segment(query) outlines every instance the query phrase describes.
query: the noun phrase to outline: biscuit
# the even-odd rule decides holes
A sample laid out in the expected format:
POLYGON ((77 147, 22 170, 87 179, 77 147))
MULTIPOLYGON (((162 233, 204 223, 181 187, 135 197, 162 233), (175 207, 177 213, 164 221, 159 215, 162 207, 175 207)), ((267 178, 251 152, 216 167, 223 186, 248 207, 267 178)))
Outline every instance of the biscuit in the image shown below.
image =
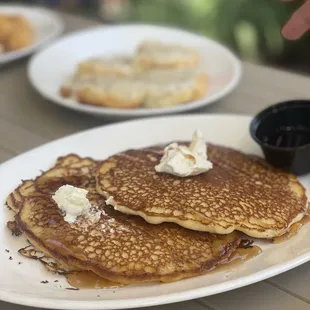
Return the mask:
POLYGON ((74 99, 80 103, 119 109, 132 109, 144 106, 148 108, 160 108, 174 106, 198 99, 206 95, 208 83, 206 73, 198 73, 196 67, 199 60, 198 54, 192 49, 176 45, 165 45, 159 42, 153 41, 145 41, 137 48, 137 55, 133 60, 119 57, 111 58, 93 58, 80 63, 72 79, 64 82, 60 89, 60 95, 64 97, 69 97, 74 99), (139 68, 140 64, 143 68, 139 68))
POLYGON ((17 50, 22 49, 31 45, 34 39, 34 35, 32 27, 29 21, 24 17, 20 15, 0 15, 0 41, 3 47, 4 51, 13 51, 17 50))
POLYGON ((68 84, 63 84, 65 85, 62 85, 59 92, 61 96, 67 98, 72 97, 73 93, 72 85, 68 84))
POLYGON ((15 29, 10 37, 7 39, 6 44, 6 50, 9 51, 13 51, 22 49, 27 47, 31 45, 33 41, 33 37, 32 32, 29 31, 25 29, 15 29))
MULTIPOLYGON (((137 108, 143 105, 149 108, 159 108, 173 106, 196 100, 204 96, 207 90, 207 78, 206 74, 202 73, 185 80, 170 82, 169 84, 165 84, 158 82, 135 79, 122 79, 120 78, 109 83, 106 81, 100 85, 99 83, 87 84, 76 87, 76 96, 78 101, 85 104, 97 105, 112 108, 128 109, 137 108)), ((64 87, 63 92, 67 91, 64 87)))
POLYGON ((13 29, 14 25, 12 21, 9 17, 9 16, 4 15, 0 15, 0 41, 3 42, 10 36, 13 31, 13 29))
POLYGON ((170 107, 186 103, 192 101, 197 100, 204 96, 207 92, 208 81, 207 80, 207 76, 205 73, 201 73, 185 81, 179 81, 173 82, 163 87, 151 88, 145 101, 144 105, 148 108, 161 108, 170 107))
POLYGON ((133 73, 132 70, 131 62, 129 59, 121 58, 106 59, 100 58, 95 58, 88 60, 84 61, 79 64, 77 69, 76 76, 93 75, 98 75, 103 76, 107 75, 124 76, 129 76, 133 73))
POLYGON ((158 68, 183 68, 190 67, 195 68, 199 63, 199 56, 197 52, 193 49, 185 47, 180 45, 172 44, 164 44, 160 42, 154 41, 144 41, 138 46, 134 62, 136 69, 142 71, 146 70, 150 70, 158 68))
MULTIPOLYGON (((66 98, 71 97, 73 98, 76 97, 76 91, 80 89, 87 86, 98 85, 103 84, 107 84, 107 82, 104 82, 105 77, 101 76, 93 75, 82 75, 78 76, 76 75, 71 78, 66 79, 64 83, 61 86, 60 91, 60 95, 66 98)), ((108 79, 109 81, 108 77, 106 77, 106 81, 108 79)))
POLYGON ((139 81, 118 79, 116 82, 109 85, 90 85, 82 87, 77 90, 77 100, 81 103, 102 106, 111 108, 126 109, 131 109, 140 107, 144 103, 147 91, 146 87, 139 81))

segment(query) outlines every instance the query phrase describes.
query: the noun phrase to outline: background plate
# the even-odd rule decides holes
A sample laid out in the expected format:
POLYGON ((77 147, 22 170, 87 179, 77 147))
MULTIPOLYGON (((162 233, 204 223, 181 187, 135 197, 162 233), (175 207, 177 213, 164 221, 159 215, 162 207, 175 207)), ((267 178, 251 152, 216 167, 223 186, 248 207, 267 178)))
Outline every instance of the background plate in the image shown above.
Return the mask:
POLYGON ((0 64, 4 64, 9 62, 23 57, 28 55, 32 53, 40 47, 47 43, 54 38, 61 34, 63 30, 64 26, 62 21, 57 14, 50 10, 34 6, 8 5, 0 4, 0 14, 20 14, 26 17, 30 21, 34 28, 35 34, 35 42, 30 46, 20 50, 1 54, 0 57, 0 64))
POLYGON ((92 114, 105 116, 124 117, 146 116, 181 112, 195 109, 205 106, 218 100, 232 91, 238 84, 241 74, 241 63, 227 48, 207 38, 188 32, 171 28, 146 25, 129 25, 125 26, 102 26, 70 35, 56 42, 33 58, 29 66, 28 75, 31 83, 40 94, 53 102, 68 108, 92 114), (150 109, 115 109, 79 104, 70 99, 62 98, 59 94, 60 87, 64 80, 73 73, 77 64, 81 61, 94 56, 132 55, 137 45, 144 39, 153 39, 169 43, 176 43, 196 48, 201 55, 201 70, 207 73, 210 79, 209 92, 203 99, 174 107, 150 109))
MULTIPOLYGON (((119 309, 150 306, 192 299, 227 291, 263 280, 293 268, 310 260, 310 225, 305 225, 296 236, 286 242, 278 244, 272 244, 265 242, 258 242, 263 251, 259 256, 233 269, 167 284, 149 284, 129 286, 117 289, 89 290, 70 291, 65 289, 68 285, 62 277, 46 272, 43 266, 38 262, 21 257, 16 251, 25 244, 25 239, 13 237, 5 226, 8 219, 12 218, 12 213, 5 208, 1 208, 0 221, 0 299, 11 302, 40 307, 63 309, 119 309), (49 280, 47 284, 39 283, 44 280, 49 280), (10 253, 6 253, 5 249, 9 249, 10 253), (9 255, 14 259, 9 261, 9 255), (53 282, 57 279, 58 283, 53 282)), ((183 116, 147 119, 120 123, 90 130, 50 143, 19 156, 7 162, 0 166, 1 183, 0 192, 0 199, 3 205, 7 196, 19 183, 21 179, 31 178, 39 174, 40 170, 49 168, 58 156, 73 152, 83 156, 90 156, 96 159, 103 159, 116 152, 130 148, 134 148, 174 140, 190 139, 193 132, 196 128, 200 128, 208 141, 232 147, 255 154, 260 154, 258 147, 251 139, 248 132, 250 117, 239 116, 211 115, 209 116, 183 116)), ((310 175, 301 178, 309 193, 310 185, 310 175)))

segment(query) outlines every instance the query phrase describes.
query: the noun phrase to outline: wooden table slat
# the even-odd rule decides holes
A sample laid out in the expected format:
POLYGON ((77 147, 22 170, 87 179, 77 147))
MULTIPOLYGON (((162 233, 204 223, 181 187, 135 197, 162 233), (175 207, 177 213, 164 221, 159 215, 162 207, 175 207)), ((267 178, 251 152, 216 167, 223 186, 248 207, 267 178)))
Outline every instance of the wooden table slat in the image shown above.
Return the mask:
POLYGON ((7 119, 0 118, 0 135, 1 147, 13 153, 18 154, 40 145, 46 142, 48 140, 33 132, 26 130, 23 128, 6 120, 7 119))
POLYGON ((6 149, 0 146, 0 163, 10 159, 11 158, 16 155, 16 153, 6 149))
POLYGON ((200 299, 205 305, 216 309, 227 310, 238 310, 242 309, 249 310, 289 310, 295 309, 296 310, 309 310, 310 306, 309 304, 282 291, 264 282, 259 282, 259 283, 239 289, 224 293, 200 299))
POLYGON ((310 304, 310 262, 300 266, 294 269, 272 278, 266 281, 275 285, 279 288, 286 290, 284 291, 293 292, 297 296, 304 300, 310 304))

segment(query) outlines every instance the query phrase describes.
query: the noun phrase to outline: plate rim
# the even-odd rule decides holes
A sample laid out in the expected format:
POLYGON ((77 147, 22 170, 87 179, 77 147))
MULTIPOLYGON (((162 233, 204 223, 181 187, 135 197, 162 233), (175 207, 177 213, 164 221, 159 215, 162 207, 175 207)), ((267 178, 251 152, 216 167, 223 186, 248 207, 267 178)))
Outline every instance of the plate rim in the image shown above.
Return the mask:
POLYGON ((261 272, 257 272, 247 276, 228 281, 229 286, 222 289, 217 289, 222 283, 215 284, 212 292, 206 294, 204 293, 205 287, 190 290, 180 293, 174 293, 156 296, 157 297, 146 297, 117 300, 94 300, 90 301, 84 300, 60 300, 49 298, 27 296, 17 293, 7 292, 0 289, 0 300, 11 303, 26 306, 48 309, 83 310, 114 310, 138 308, 165 305, 199 299, 230 291, 257 283, 293 269, 301 265, 310 261, 310 252, 289 261, 295 263, 286 268, 289 263, 281 264, 278 269, 271 273, 269 269, 275 269, 274 267, 270 267, 261 272), (254 275, 256 280, 250 280, 254 275))
POLYGON ((242 118, 250 120, 254 116, 250 114, 226 113, 216 113, 212 114, 206 113, 193 113, 189 114, 182 114, 166 115, 154 116, 139 118, 130 119, 119 121, 115 121, 111 123, 99 125, 89 128, 83 130, 79 130, 73 133, 70 133, 61 137, 48 141, 19 154, 11 158, 0 164, 0 173, 3 166, 7 165, 25 155, 28 155, 36 151, 41 148, 51 145, 56 144, 63 140, 94 131, 112 127, 121 126, 133 123, 144 123, 154 120, 163 120, 165 121, 170 119, 185 118, 227 118, 242 118))
POLYGON ((175 27, 165 26, 155 24, 139 23, 125 23, 120 25, 100 25, 81 30, 74 31, 65 35, 34 55, 29 62, 27 68, 27 76, 33 88, 44 98, 53 103, 65 108, 79 112, 100 116, 131 117, 153 116, 177 113, 198 109, 212 104, 225 97, 237 88, 243 75, 243 65, 241 60, 231 49, 220 43, 210 38, 191 31, 175 27), (123 28, 127 28, 128 27, 147 27, 155 29, 170 30, 184 33, 211 43, 218 48, 224 51, 232 64, 234 72, 234 75, 227 85, 223 89, 221 92, 211 95, 201 99, 173 107, 159 108, 153 108, 145 109, 141 108, 135 109, 120 109, 100 107, 88 105, 78 104, 69 99, 63 98, 56 93, 55 94, 46 92, 34 80, 33 68, 35 67, 36 63, 44 53, 67 40, 76 37, 98 31, 108 31, 112 29, 123 28))
MULTIPOLYGON (((249 275, 241 277, 213 285, 212 291, 205 293, 206 287, 195 288, 182 292, 170 293, 153 297, 145 297, 117 300, 95 300, 91 301, 83 300, 54 299, 29 295, 24 295, 20 293, 9 292, 0 289, 0 300, 21 305, 45 308, 64 309, 99 309, 124 309, 146 307, 168 304, 201 298, 221 293, 243 287, 269 278, 290 270, 310 261, 310 251, 297 256, 293 259, 267 268, 262 271, 255 272, 249 275)), ((6 166, 12 164, 23 156, 28 155, 44 147, 59 143, 60 141, 88 133, 94 132, 98 130, 103 130, 107 127, 122 126, 133 123, 146 123, 150 120, 161 120, 169 121, 169 119, 195 119, 199 118, 203 119, 214 118, 220 119, 231 118, 241 118, 245 121, 250 122, 252 115, 222 113, 220 114, 202 114, 180 115, 157 117, 151 117, 147 118, 130 120, 99 126, 74 133, 44 144, 23 153, 5 162, 0 165, 0 171, 6 166)))
POLYGON ((24 48, 20 50, 10 52, 5 54, 0 57, 0 65, 4 65, 9 63, 15 60, 17 60, 30 55, 49 43, 63 33, 65 25, 63 20, 57 12, 53 10, 46 7, 33 4, 27 5, 20 3, 14 3, 4 2, 0 4, 0 12, 2 8, 3 9, 17 9, 31 11, 31 10, 44 13, 51 20, 53 24, 53 31, 47 36, 41 40, 24 48))

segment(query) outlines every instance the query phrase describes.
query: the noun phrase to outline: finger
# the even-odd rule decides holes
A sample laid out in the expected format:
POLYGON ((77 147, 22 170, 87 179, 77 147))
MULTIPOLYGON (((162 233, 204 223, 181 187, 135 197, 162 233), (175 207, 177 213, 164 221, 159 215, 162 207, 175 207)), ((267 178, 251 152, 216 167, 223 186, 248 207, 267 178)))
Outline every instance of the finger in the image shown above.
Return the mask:
POLYGON ((293 14, 289 20, 284 26, 281 31, 283 37, 289 40, 296 40, 300 38, 305 32, 309 30, 310 26, 310 1, 307 1, 293 14))

